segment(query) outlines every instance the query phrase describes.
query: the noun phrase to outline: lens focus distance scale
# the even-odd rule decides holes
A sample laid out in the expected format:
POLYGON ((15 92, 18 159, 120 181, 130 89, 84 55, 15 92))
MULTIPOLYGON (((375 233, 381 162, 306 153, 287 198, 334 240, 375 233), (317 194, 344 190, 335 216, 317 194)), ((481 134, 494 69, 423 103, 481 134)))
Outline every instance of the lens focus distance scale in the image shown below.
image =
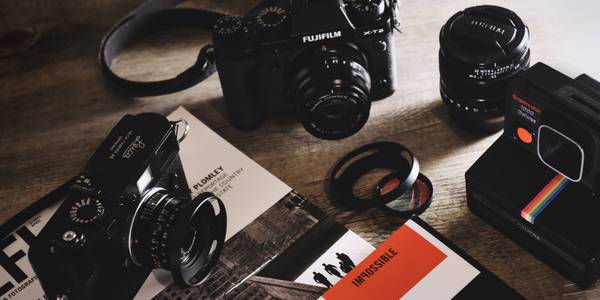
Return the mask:
POLYGON ((156 219, 156 228, 152 231, 151 246, 151 255, 154 267, 161 267, 168 264, 168 254, 166 249, 171 228, 171 225, 175 218, 178 209, 170 202, 173 201, 177 201, 175 198, 171 197, 165 200, 169 195, 158 192, 149 199, 149 205, 154 207, 153 211, 160 209, 160 210, 156 219), (162 203, 160 208, 158 206, 161 201, 166 201, 166 203, 162 203))

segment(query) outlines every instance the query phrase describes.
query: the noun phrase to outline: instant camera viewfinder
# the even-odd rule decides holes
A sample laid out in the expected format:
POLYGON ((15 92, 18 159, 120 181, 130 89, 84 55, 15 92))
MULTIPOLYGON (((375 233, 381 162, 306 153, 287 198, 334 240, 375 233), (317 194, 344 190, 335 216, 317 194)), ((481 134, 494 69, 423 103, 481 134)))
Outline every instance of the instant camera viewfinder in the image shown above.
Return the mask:
POLYGON ((599 196, 600 186, 600 83, 585 74, 572 79, 542 63, 537 63, 514 79, 507 90, 505 128, 503 135, 484 153, 466 173, 467 201, 471 211, 507 235, 533 254, 582 287, 588 287, 600 277, 600 236, 597 231, 600 226, 600 200, 599 196))
POLYGON ((225 208, 220 200, 210 193, 203 193, 192 199, 178 154, 179 142, 177 135, 178 123, 170 121, 158 114, 146 113, 137 115, 127 115, 116 125, 88 162, 80 175, 74 179, 60 206, 33 242, 29 250, 29 258, 46 294, 49 299, 130 299, 134 297, 152 270, 157 268, 170 270, 176 283, 186 286, 200 284, 210 273, 216 264, 224 241, 226 220, 225 208))

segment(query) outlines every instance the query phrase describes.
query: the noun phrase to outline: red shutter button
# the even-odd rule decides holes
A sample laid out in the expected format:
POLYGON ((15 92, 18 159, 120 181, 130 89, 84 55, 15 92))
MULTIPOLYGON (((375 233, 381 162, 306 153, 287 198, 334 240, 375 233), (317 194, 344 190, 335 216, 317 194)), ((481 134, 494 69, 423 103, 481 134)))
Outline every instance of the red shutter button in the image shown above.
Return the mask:
POLYGON ((533 141, 533 137, 532 133, 528 130, 524 128, 520 127, 518 127, 516 131, 517 136, 520 141, 526 144, 531 144, 533 141))

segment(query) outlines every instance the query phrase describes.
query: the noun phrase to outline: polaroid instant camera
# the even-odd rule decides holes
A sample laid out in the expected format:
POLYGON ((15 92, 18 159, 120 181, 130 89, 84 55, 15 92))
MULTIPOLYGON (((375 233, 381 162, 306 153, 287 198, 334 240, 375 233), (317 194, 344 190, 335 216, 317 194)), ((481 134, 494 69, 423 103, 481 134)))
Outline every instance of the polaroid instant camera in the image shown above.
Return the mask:
POLYGON ((538 63, 514 79, 510 84, 506 96, 506 120, 503 134, 466 173, 467 195, 468 205, 473 212, 519 243, 525 248, 583 287, 591 285, 600 275, 600 236, 597 231, 600 226, 600 117, 600 83, 584 74, 572 79, 542 63, 538 63))
POLYGON ((31 245, 29 251, 29 259, 48 299, 132 299, 153 270, 157 268, 170 270, 176 283, 187 286, 200 284, 209 275, 216 264, 223 245, 226 227, 226 215, 223 203, 211 193, 203 193, 192 199, 178 154, 179 142, 177 135, 178 124, 158 114, 147 113, 136 115, 127 115, 120 121, 93 155, 80 175, 75 178, 61 205, 31 245))
POLYGON ((213 32, 217 68, 226 104, 232 122, 237 128, 250 129, 256 127, 266 117, 274 114, 295 111, 307 131, 322 139, 338 139, 350 136, 362 128, 368 119, 372 100, 381 99, 391 95, 396 88, 395 59, 393 32, 399 26, 396 0, 266 0, 244 17, 226 16, 218 20, 213 32))

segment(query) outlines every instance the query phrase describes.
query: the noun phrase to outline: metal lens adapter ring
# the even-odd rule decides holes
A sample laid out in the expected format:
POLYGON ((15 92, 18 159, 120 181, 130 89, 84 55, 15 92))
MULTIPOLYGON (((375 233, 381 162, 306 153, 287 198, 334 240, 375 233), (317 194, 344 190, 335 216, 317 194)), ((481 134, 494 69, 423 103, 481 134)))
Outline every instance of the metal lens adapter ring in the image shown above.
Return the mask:
MULTIPOLYGON (((329 183, 331 196, 337 201, 342 204, 354 208, 365 208, 375 206, 383 205, 394 200, 411 189, 417 180, 419 173, 419 163, 415 155, 405 147, 399 144, 391 142, 378 142, 365 145, 354 150, 343 156, 340 160, 334 167, 331 174, 329 183), (398 184, 394 187, 393 192, 385 193, 374 193, 374 196, 370 198, 362 198, 355 195, 353 190, 354 186, 359 179, 370 171, 381 168, 392 169, 395 171, 389 174, 394 174, 399 180, 398 184)), ((391 175, 388 174, 384 179, 391 175)))
POLYGON ((170 265, 170 269, 176 283, 183 286, 197 286, 204 282, 214 270, 225 242, 226 226, 226 211, 222 201, 210 193, 202 193, 189 202, 182 206, 175 219, 173 233, 169 238, 168 248, 170 265))

